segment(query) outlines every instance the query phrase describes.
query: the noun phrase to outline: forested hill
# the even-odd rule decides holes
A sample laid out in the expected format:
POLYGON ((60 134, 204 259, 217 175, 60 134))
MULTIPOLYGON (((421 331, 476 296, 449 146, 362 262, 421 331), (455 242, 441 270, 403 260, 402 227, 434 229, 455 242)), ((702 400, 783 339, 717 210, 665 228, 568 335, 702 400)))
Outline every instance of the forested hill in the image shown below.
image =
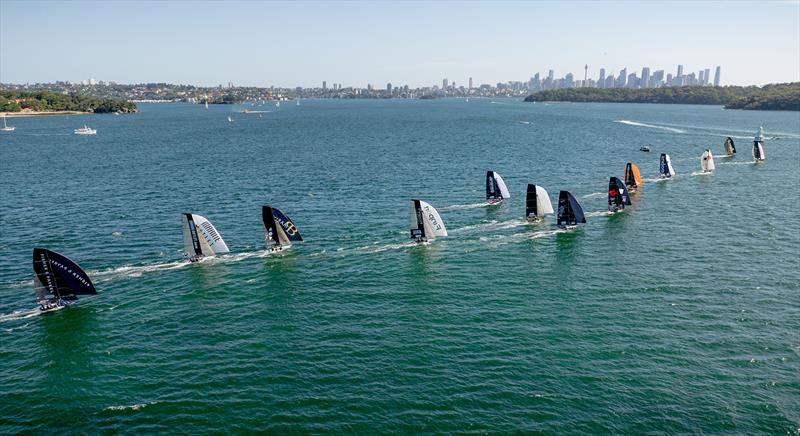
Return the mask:
POLYGON ((542 91, 526 97, 525 101, 611 102, 620 103, 652 103, 687 104, 724 105, 726 109, 783 110, 800 111, 800 82, 781 84, 773 84, 760 87, 753 86, 747 87, 731 86, 719 87, 701 86, 667 87, 647 89, 636 89, 614 88, 605 89, 595 88, 570 88, 542 91))
POLYGON ((58 93, 47 91, 30 92, 26 91, 4 90, 0 89, 0 112, 19 112, 27 109, 37 112, 43 112, 74 111, 100 113, 109 113, 113 112, 130 113, 138 111, 136 104, 125 100, 91 97, 80 95, 58 93))

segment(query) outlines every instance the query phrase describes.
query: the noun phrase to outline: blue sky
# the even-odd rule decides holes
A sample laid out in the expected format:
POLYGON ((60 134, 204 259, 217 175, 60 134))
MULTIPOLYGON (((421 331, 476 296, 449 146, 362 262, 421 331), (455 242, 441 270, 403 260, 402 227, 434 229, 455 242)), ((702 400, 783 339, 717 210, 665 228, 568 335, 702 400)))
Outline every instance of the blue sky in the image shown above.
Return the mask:
POLYGON ((0 0, 0 82, 20 83, 95 78, 123 83, 164 82, 209 85, 227 84, 267 86, 319 86, 322 80, 363 87, 368 83, 419 86, 439 84, 444 77, 463 85, 471 75, 476 84, 528 79, 535 73, 554 69, 558 78, 569 72, 582 79, 584 63, 589 65, 589 75, 596 78, 600 67, 615 72, 624 67, 639 72, 644 65, 674 73, 679 62, 689 72, 722 66, 722 84, 759 84, 800 80, 800 1, 718 2, 336 2, 108 1, 38 1, 0 0))

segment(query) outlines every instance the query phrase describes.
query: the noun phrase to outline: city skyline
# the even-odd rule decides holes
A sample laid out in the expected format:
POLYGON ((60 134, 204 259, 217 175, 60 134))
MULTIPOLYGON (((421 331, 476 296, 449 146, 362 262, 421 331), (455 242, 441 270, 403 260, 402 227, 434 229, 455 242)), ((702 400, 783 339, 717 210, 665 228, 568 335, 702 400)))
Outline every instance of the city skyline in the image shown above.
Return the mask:
POLYGON ((318 87, 322 80, 346 86, 432 86, 447 77, 465 86, 471 76, 476 85, 528 80, 537 71, 553 70, 572 73, 575 79, 596 78, 601 67, 613 72, 639 65, 658 65, 666 71, 679 64, 695 71, 701 67, 704 81, 718 64, 725 67, 724 85, 759 85, 800 80, 800 38, 792 38, 800 32, 800 3, 792 1, 719 3, 626 3, 612 2, 582 3, 431 3, 420 9, 417 3, 341 3, 175 2, 160 3, 33 2, 2 0, 0 4, 0 83, 25 83, 65 81, 79 82, 90 77, 121 83, 167 82, 211 86, 232 82, 242 86, 318 87), (27 24, 33 16, 42 28, 57 29, 65 23, 84 22, 92 25, 67 27, 69 36, 55 39, 50 32, 33 32, 27 24), (756 32, 743 32, 755 23, 762 23, 756 32))

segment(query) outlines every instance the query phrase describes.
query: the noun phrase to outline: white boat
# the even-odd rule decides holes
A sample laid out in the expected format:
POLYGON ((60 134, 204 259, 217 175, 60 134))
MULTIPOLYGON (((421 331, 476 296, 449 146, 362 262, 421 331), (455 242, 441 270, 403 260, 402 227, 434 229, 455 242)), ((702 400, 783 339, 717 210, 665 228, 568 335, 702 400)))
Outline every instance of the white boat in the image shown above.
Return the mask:
POLYGON ((703 154, 701 158, 701 168, 704 173, 709 173, 715 171, 715 166, 712 153, 709 149, 706 149, 703 154))
POLYGON ((296 106, 300 106, 300 102, 298 99, 296 102, 296 106))
POLYGON ((228 123, 229 122, 233 122, 233 120, 229 115, 227 118, 228 123))
POLYGON ((446 228, 441 217, 436 209, 426 202, 419 200, 411 200, 409 206, 409 212, 410 236, 413 241, 419 243, 425 243, 438 237, 444 237, 448 236, 446 228))
POLYGON ((671 163, 671 159, 669 155, 663 152, 660 157, 660 167, 659 169, 660 173, 659 178, 670 178, 674 176, 675 172, 673 168, 671 163))
POLYGON ((763 127, 760 127, 754 139, 754 144, 752 152, 753 158, 756 162, 764 161, 765 157, 763 145, 764 141, 764 136, 763 127))
POLYGON ((16 127, 12 126, 8 126, 6 123, 6 116, 4 113, 3 118, 3 127, 0 131, 14 131, 16 127))
POLYGON ((229 248, 215 228, 206 218, 196 214, 188 213, 183 213, 181 217, 182 221, 182 228, 184 247, 184 255, 189 261, 194 262, 199 260, 205 256, 212 256, 229 252, 229 248))
POLYGON ((499 204, 505 199, 510 198, 510 193, 504 181, 500 175, 493 171, 487 171, 485 182, 486 186, 486 198, 490 204, 499 204))
POLYGON ((205 101, 205 109, 208 109, 208 101, 205 101))
POLYGON ((74 134, 81 135, 96 135, 97 131, 96 129, 92 129, 85 125, 83 128, 74 129, 74 134))
POLYGON ((280 107, 280 101, 277 101, 275 105, 276 107, 280 107))
POLYGON ((548 194, 543 187, 532 184, 528 184, 527 188, 526 203, 526 211, 525 213, 526 219, 533 221, 538 221, 544 219, 545 215, 554 213, 554 210, 548 194))

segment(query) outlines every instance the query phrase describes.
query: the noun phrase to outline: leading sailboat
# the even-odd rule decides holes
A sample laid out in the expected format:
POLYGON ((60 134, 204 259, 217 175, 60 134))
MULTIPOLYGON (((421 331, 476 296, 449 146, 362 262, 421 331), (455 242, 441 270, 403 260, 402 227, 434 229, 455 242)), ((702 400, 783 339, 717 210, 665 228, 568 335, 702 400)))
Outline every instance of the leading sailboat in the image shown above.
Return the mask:
POLYGON ((528 220, 536 222, 544 219, 545 215, 554 213, 553 207, 548 194, 543 187, 532 184, 528 184, 526 198, 526 210, 525 215, 528 220))
POLYGON ((217 230, 206 218, 196 214, 188 213, 183 213, 181 218, 184 247, 184 256, 191 262, 195 262, 206 256, 214 256, 218 254, 224 254, 230 251, 228 247, 217 230))
POLYGON ((558 204, 557 223, 558 226, 563 229, 571 229, 576 227, 580 223, 586 223, 585 217, 582 208, 573 195, 567 191, 560 191, 558 204))
POLYGON ((764 147, 763 149, 764 137, 763 127, 760 127, 754 139, 754 143, 752 152, 753 158, 755 162, 760 162, 765 160, 764 147))
POLYGON ((436 209, 426 202, 419 200, 411 200, 409 204, 410 237, 414 242, 421 243, 425 243, 438 237, 444 237, 448 236, 446 228, 441 217, 436 209))
POLYGON ((291 243, 303 241, 303 239, 299 232, 299 230, 292 220, 278 209, 266 205, 262 207, 262 218, 265 234, 265 240, 269 251, 279 251, 291 247, 291 243))
POLYGON ((492 205, 501 203, 505 199, 510 198, 510 193, 504 181, 500 175, 493 171, 487 171, 486 176, 486 198, 492 205))
POLYGON ((33 257, 34 285, 36 296, 36 301, 41 311, 49 311, 58 309, 70 304, 74 304, 78 299, 77 295, 97 295, 96 290, 90 278, 74 261, 59 253, 42 248, 33 248, 33 257))

